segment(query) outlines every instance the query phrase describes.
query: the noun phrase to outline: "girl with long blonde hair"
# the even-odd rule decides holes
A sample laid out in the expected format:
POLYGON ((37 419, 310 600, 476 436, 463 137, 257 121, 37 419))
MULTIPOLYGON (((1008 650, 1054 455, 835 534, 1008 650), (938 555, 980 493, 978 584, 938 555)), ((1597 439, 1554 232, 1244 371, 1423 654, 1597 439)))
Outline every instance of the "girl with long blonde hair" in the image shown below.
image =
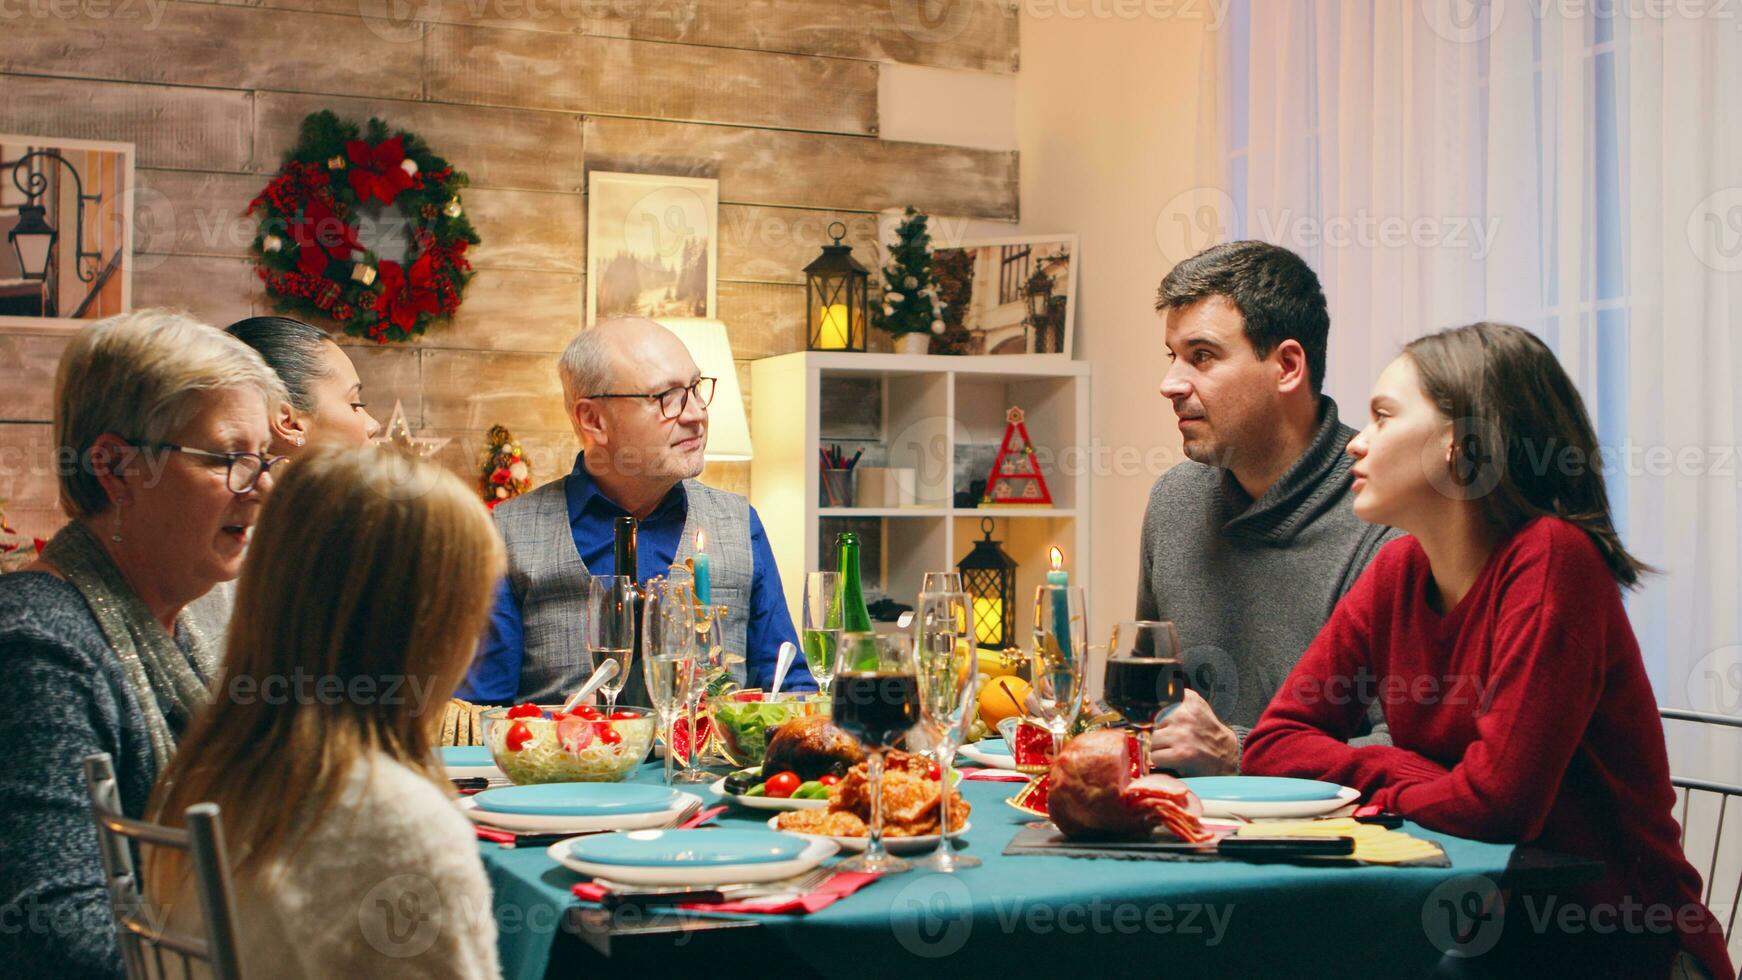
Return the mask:
MULTIPOLYGON (((243 570, 224 663, 212 706, 193 725, 152 796, 151 819, 177 825, 188 805, 217 802, 234 871, 243 969, 266 975, 496 976, 497 964, 489 891, 469 824, 457 811, 435 751, 442 709, 470 663, 505 558, 484 507, 458 479, 434 466, 375 449, 313 452, 289 468, 263 512, 243 570)), ((168 901, 173 925, 195 916, 185 860, 165 851, 148 855, 147 888, 154 901, 168 901)))

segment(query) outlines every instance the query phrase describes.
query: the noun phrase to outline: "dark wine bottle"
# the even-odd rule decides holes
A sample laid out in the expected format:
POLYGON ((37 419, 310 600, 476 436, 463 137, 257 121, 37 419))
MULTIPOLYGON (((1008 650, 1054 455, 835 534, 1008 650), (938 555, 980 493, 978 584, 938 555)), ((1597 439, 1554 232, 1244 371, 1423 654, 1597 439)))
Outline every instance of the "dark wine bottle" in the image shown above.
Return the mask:
POLYGON ((643 705, 651 702, 639 665, 643 656, 642 611, 644 600, 638 568, 637 542, 638 522, 632 515, 614 519, 613 575, 627 577, 634 583, 633 615, 634 627, 634 645, 629 658, 630 668, 617 702, 628 705, 643 705))

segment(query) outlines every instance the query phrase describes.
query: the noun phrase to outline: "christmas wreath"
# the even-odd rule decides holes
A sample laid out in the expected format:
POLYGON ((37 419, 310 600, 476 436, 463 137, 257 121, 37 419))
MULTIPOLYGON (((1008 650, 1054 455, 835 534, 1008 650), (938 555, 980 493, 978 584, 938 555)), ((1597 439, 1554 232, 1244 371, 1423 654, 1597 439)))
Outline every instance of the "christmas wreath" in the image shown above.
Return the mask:
POLYGON ((280 311, 331 320, 351 334, 384 343, 422 334, 431 322, 452 316, 472 275, 465 251, 480 240, 462 210, 458 191, 468 180, 412 132, 390 131, 385 123, 372 117, 362 129, 324 110, 303 119, 299 140, 267 187, 250 203, 247 214, 261 213, 260 227, 253 243, 259 273, 280 311), (370 202, 396 209, 409 228, 406 262, 379 258, 358 236, 370 202))

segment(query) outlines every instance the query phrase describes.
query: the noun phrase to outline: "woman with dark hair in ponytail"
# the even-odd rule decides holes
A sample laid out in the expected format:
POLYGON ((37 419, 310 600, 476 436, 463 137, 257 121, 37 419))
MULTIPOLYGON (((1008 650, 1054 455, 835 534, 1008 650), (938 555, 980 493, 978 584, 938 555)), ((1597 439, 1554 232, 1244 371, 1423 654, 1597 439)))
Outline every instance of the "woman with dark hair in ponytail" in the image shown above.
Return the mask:
POLYGON ((302 321, 282 316, 261 316, 243 319, 228 326, 225 331, 257 351, 284 383, 290 398, 271 422, 274 432, 273 453, 294 456, 306 448, 319 445, 347 447, 364 445, 381 430, 362 398, 362 383, 351 360, 324 330, 302 321))
POLYGON ((1604 879, 1564 894, 1516 896, 1507 903, 1506 926, 1494 953, 1462 961, 1468 973, 1510 975, 1522 969, 1609 976, 1734 977, 1719 924, 1701 901, 1700 877, 1682 855, 1664 740, 1653 693, 1620 594, 1649 570, 1622 546, 1611 520, 1594 431, 1577 391, 1545 343, 1518 327, 1479 323, 1419 338, 1386 368, 1374 387, 1369 425, 1350 444, 1357 516, 1409 532, 1382 549, 1328 621, 1245 742, 1244 773, 1317 778, 1357 787, 1374 803, 1437 831, 1489 841, 1524 843, 1604 862, 1604 879), (1383 706, 1393 745, 1346 745, 1375 699, 1383 706))

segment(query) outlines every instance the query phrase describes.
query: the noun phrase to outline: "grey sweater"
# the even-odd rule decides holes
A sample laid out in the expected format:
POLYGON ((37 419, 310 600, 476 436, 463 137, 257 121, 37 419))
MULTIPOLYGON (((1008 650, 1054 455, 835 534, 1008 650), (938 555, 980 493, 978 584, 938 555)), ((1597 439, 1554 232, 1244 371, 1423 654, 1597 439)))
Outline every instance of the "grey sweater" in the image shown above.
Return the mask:
POLYGON ((73 586, 52 576, 35 572, 0 575, 0 663, 6 683, 0 685, 0 742, 7 760, 0 768, 0 959, 9 975, 56 978, 121 977, 123 973, 82 766, 84 755, 100 751, 111 755, 123 809, 129 816, 142 816, 158 770, 133 692, 82 596, 73 586))
MULTIPOLYGON (((1188 461, 1168 470, 1152 489, 1142 533, 1137 617, 1173 621, 1179 631, 1189 684, 1207 699, 1219 718, 1243 740, 1318 631, 1381 545, 1400 532, 1361 521, 1352 512, 1347 444, 1355 431, 1339 423, 1335 402, 1322 396, 1319 427, 1308 449, 1257 502, 1250 499, 1228 470, 1188 461)), ((1370 720, 1384 742, 1383 719, 1376 711, 1370 720)))

